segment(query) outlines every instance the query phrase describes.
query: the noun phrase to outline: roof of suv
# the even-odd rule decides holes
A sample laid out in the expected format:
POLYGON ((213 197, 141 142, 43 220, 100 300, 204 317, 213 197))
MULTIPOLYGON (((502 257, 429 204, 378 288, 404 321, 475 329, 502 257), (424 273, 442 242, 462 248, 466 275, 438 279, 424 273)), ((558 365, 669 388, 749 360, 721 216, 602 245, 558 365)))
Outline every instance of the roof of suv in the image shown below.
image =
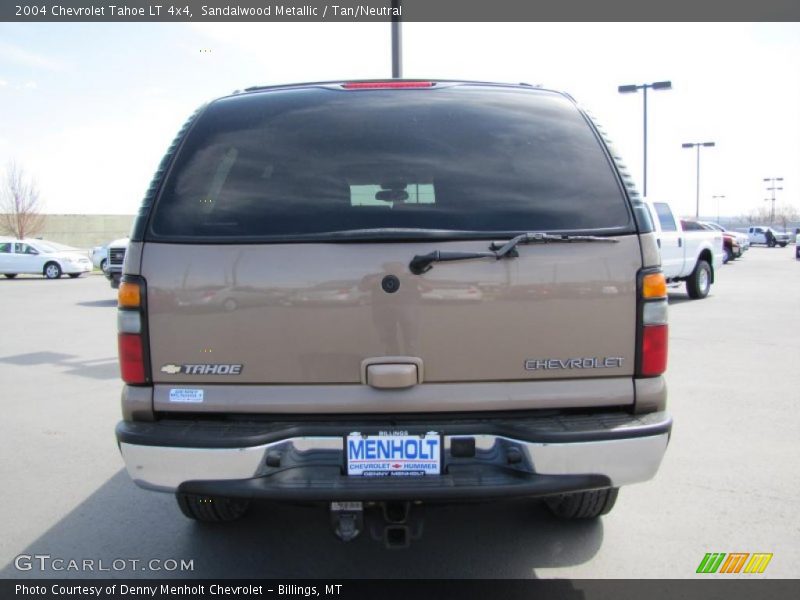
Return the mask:
POLYGON ((311 88, 315 87, 340 90, 356 89, 361 90, 397 89, 431 89, 463 85, 500 88, 509 88, 529 90, 537 90, 562 95, 574 100, 568 93, 522 82, 518 83, 509 83, 463 80, 431 79, 377 79, 355 80, 337 80, 314 82, 291 83, 253 86, 241 90, 237 90, 226 97, 265 91, 311 88), (355 86, 350 88, 345 86, 355 86))

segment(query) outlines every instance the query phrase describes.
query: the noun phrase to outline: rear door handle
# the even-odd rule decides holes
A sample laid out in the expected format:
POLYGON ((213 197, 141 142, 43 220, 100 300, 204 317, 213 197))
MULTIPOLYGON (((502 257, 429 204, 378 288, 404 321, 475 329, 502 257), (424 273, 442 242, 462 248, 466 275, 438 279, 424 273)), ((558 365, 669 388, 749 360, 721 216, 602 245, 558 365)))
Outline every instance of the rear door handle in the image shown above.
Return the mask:
POLYGON ((418 374, 417 365, 413 364, 372 364, 367 366, 366 370, 367 378, 367 384, 375 388, 383 389, 402 388, 407 388, 418 384, 418 374))
POLYGON ((682 247, 682 238, 678 238, 678 247, 682 247))

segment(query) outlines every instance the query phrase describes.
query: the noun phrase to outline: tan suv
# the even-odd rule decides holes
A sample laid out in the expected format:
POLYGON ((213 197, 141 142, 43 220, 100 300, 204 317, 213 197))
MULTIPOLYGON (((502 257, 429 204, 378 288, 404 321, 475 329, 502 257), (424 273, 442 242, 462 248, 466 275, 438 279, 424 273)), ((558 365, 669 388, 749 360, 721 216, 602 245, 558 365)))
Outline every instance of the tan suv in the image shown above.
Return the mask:
POLYGON ((211 102, 192 115, 165 156, 139 212, 125 259, 118 314, 123 416, 115 432, 130 476, 143 488, 175 493, 184 515, 207 522, 241 517, 252 498, 330 502, 342 537, 352 537, 358 528, 343 518, 369 502, 401 507, 389 521, 403 522, 403 507, 414 501, 539 497, 561 518, 594 518, 611 510, 620 486, 653 478, 667 446, 671 425, 666 405, 667 298, 652 223, 626 172, 595 125, 567 94, 525 86, 461 82, 396 80, 304 84, 252 89, 211 102))

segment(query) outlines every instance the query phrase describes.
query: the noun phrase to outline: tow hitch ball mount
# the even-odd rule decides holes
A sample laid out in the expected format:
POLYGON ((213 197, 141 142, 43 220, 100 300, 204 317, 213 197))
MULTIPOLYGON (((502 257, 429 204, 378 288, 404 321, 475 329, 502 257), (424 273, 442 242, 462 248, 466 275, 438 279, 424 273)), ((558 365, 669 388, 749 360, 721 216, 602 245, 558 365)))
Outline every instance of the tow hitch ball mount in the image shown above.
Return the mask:
MULTIPOLYGON (((412 502, 380 502, 367 504, 370 508, 374 506, 380 511, 380 519, 378 523, 373 522, 370 531, 372 537, 378 541, 382 541, 387 548, 396 549, 408 547, 412 539, 418 539, 422 533, 422 520, 420 514, 411 519, 411 512, 412 502)), ((331 522, 335 535, 345 542, 355 539, 364 529, 364 502, 331 502, 330 507, 331 522)))
POLYGON ((335 535, 345 542, 355 539, 364 529, 363 502, 330 502, 330 514, 331 522, 335 535))

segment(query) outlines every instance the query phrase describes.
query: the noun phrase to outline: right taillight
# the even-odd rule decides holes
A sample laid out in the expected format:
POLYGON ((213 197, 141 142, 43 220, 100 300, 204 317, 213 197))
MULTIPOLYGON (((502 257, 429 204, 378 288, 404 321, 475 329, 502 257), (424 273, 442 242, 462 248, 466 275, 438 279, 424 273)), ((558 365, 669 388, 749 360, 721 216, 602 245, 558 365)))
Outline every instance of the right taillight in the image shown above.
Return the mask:
POLYGON ((143 321, 145 292, 143 279, 127 277, 121 282, 118 293, 118 312, 117 316, 119 360, 122 380, 128 384, 145 384, 148 380, 148 371, 146 363, 144 331, 143 321))
POLYGON ((637 375, 644 377, 651 377, 660 375, 667 369, 668 341, 667 291, 665 277, 661 271, 649 271, 641 274, 639 288, 640 300, 639 317, 639 335, 637 369, 637 375))

